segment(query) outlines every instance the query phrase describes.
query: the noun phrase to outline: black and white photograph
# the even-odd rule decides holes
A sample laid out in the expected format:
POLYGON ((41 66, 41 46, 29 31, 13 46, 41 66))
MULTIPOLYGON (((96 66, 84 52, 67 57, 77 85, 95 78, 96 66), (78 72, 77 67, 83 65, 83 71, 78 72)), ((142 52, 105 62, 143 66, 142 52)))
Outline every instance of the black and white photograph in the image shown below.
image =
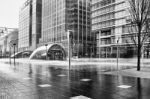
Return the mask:
POLYGON ((0 0, 0 99, 150 99, 150 0, 0 0))

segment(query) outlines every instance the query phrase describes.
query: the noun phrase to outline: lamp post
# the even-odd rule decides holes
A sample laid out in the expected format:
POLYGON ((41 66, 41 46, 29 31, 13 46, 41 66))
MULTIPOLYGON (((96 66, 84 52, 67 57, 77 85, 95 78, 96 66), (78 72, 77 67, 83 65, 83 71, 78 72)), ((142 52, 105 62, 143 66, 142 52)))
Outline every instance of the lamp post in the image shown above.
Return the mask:
POLYGON ((2 59, 2 47, 0 51, 1 57, 2 59))
POLYGON ((11 63, 11 46, 9 46, 9 55, 10 65, 11 63))
POLYGON ((15 43, 13 44, 14 48, 14 66, 15 64, 15 46, 16 44, 15 43))
POLYGON ((47 48, 48 44, 45 44, 46 50, 46 61, 47 59, 47 48))
POLYGON ((91 53, 90 51, 90 58, 92 58, 92 52, 93 54, 92 47, 91 45, 90 49, 91 53))
POLYGON ((68 35, 68 52, 69 64, 69 70, 70 72, 71 60, 71 58, 70 60, 71 56, 71 49, 70 38, 72 38, 72 31, 70 30, 67 31, 68 35))
POLYGON ((117 44, 117 70, 119 70, 118 67, 118 47, 119 39, 118 37, 117 44))

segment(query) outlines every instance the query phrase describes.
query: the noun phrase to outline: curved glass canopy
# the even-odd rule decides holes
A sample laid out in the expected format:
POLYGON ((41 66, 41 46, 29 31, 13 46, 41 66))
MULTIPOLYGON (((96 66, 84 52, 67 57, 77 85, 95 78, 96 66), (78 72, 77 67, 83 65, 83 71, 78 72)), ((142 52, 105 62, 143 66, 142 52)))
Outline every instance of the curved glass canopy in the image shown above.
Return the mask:
POLYGON ((15 55, 15 58, 26 58, 30 57, 30 56, 32 52, 32 51, 27 50, 29 51, 24 51, 16 52, 16 53, 11 55, 11 57, 12 59, 15 55))
POLYGON ((65 60, 66 58, 66 53, 64 49, 61 45, 57 44, 49 44, 45 46, 42 46, 36 49, 31 55, 29 59, 46 59, 46 55, 47 55, 47 59, 50 60, 65 60))

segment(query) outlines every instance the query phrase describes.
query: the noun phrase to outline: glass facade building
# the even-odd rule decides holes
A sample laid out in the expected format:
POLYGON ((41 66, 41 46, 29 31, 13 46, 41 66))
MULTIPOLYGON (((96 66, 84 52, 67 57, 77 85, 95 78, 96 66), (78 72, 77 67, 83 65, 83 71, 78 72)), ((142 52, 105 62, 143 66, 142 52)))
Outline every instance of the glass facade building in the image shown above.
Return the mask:
POLYGON ((92 32, 95 33, 96 33, 96 38, 97 56, 100 57, 106 57, 104 58, 111 57, 116 57, 117 53, 117 48, 119 45, 119 57, 131 57, 127 55, 129 55, 133 54, 133 49, 128 46, 130 42, 131 43, 132 43, 129 36, 128 30, 129 29, 125 28, 128 20, 129 13, 127 8, 129 7, 128 5, 128 1, 126 0, 92 0, 92 32))
POLYGON ((41 31, 42 23, 42 0, 31 0, 33 1, 32 6, 32 48, 33 50, 37 48, 39 43, 39 39, 41 38, 41 33, 42 29, 41 31))
POLYGON ((32 45, 31 42, 31 24, 32 18, 31 20, 32 14, 31 15, 32 11, 32 0, 27 0, 29 1, 26 1, 20 9, 19 16, 19 29, 18 40, 19 46, 18 44, 19 50, 29 50, 30 46, 32 45))
POLYGON ((0 58, 9 57, 12 53, 13 55, 14 49, 14 45, 12 44, 16 44, 15 49, 16 53, 18 50, 18 29, 16 28, 10 28, 4 27, 0 27, 0 34, 1 32, 0 37, 0 58))
POLYGON ((32 50, 34 50, 37 46, 38 42, 39 44, 39 39, 41 36, 41 16, 42 12, 41 14, 42 8, 42 0, 27 0, 20 9, 19 16, 19 31, 18 40, 19 46, 18 44, 19 50, 19 51, 32 50))
POLYGON ((73 37, 71 41, 72 43, 72 55, 82 57, 87 56, 90 54, 91 50, 91 46, 93 46, 93 37, 94 37, 91 33, 91 23, 90 16, 91 18, 90 8, 91 0, 42 0, 42 32, 41 37, 39 43, 40 43, 39 46, 41 46, 44 44, 50 44, 54 43, 59 44, 63 46, 66 52, 68 52, 68 43, 67 32, 68 30, 72 30, 73 34, 73 37))

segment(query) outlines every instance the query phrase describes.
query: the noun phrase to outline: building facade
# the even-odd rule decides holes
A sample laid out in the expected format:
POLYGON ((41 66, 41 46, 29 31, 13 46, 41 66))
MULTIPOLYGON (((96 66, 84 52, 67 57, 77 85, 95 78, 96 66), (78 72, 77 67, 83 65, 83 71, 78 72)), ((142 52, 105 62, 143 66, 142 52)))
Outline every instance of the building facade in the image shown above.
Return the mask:
POLYGON ((32 50, 36 49, 37 48, 39 43, 39 39, 41 38, 41 34, 42 30, 41 31, 42 27, 42 0, 31 0, 33 1, 32 6, 33 11, 32 12, 32 50))
POLYGON ((20 9, 19 16, 19 44, 18 48, 19 46, 19 51, 32 50, 36 49, 38 42, 39 44, 39 39, 41 36, 41 16, 42 12, 41 14, 42 8, 42 0, 29 0, 25 1, 25 2, 20 9))
POLYGON ((117 55, 117 51, 119 51, 119 57, 133 57, 134 53, 134 48, 133 46, 129 46, 131 42, 129 35, 128 30, 126 27, 127 22, 128 24, 128 19, 129 13, 127 8, 129 7, 128 5, 128 1, 126 0, 92 0, 92 32, 96 34, 96 38, 97 46, 96 44, 97 50, 97 56, 100 57, 106 57, 104 58, 111 57, 116 57, 117 55))
POLYGON ((39 46, 46 44, 50 44, 55 43, 62 45, 66 52, 68 52, 68 44, 67 31, 70 30, 72 31, 72 40, 71 38, 72 46, 72 55, 75 56, 83 57, 85 56, 89 56, 93 49, 91 49, 94 44, 93 43, 93 36, 91 33, 91 24, 90 15, 91 17, 90 8, 91 0, 42 0, 42 32, 39 46))
POLYGON ((18 29, 16 28, 10 28, 2 27, 4 28, 0 28, 1 33, 0 31, 1 34, 0 39, 0 57, 2 58, 3 57, 7 57, 11 55, 14 51, 14 45, 12 44, 16 44, 15 47, 15 52, 19 51, 18 50, 18 29))

